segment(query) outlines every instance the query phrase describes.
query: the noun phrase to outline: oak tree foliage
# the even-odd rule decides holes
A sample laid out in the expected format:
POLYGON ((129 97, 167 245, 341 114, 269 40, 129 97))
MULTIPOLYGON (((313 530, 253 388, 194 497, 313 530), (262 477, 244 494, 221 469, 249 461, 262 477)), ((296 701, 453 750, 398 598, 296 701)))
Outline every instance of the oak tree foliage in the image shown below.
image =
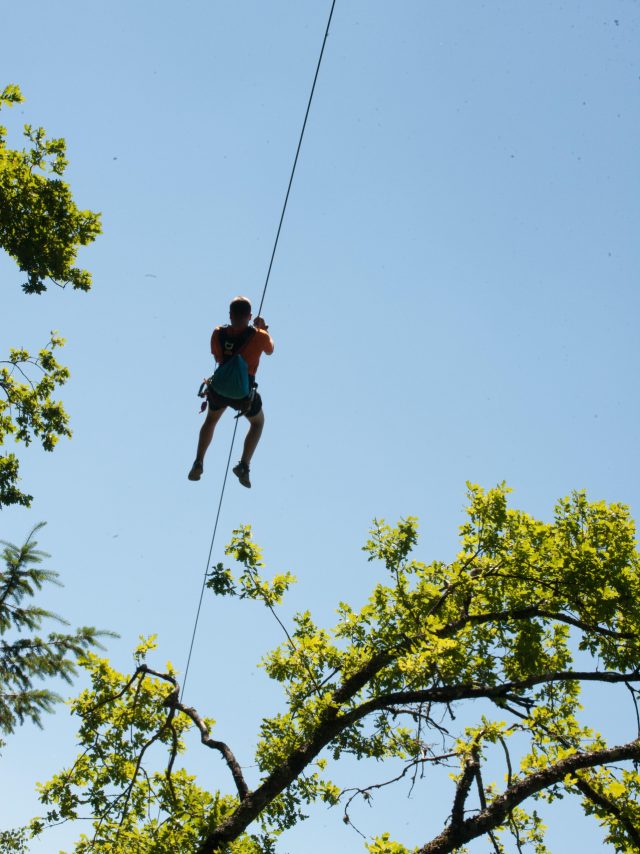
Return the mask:
MULTIPOLYGON (((7 129, 0 125, 0 248, 13 258, 26 277, 23 288, 26 293, 39 294, 46 290, 48 281, 86 291, 91 287, 91 273, 74 265, 79 247, 91 243, 100 232, 100 214, 78 208, 63 177, 67 165, 65 140, 61 138, 48 139, 43 128, 24 125, 24 134, 29 145, 21 149, 10 148, 7 143, 7 129)), ((21 346, 11 349, 3 360, 0 352, 0 446, 4 445, 8 436, 27 445, 35 438, 39 438, 45 450, 52 451, 59 437, 70 436, 68 416, 60 402, 54 399, 54 390, 68 380, 69 372, 56 359, 55 350, 64 344, 64 339, 53 331, 47 345, 35 354, 21 346)), ((19 488, 19 463, 16 453, 0 454, 0 506, 18 505, 29 506, 33 497, 19 488)), ((24 100, 17 85, 7 85, 0 93, 0 108, 14 105, 24 100)))
MULTIPOLYGON (((398 828, 364 842, 370 854, 440 854, 463 850, 471 840, 484 837, 491 851, 502 852, 511 843, 520 851, 546 852, 545 831, 536 803, 572 796, 603 825, 611 850, 630 852, 640 849, 640 738, 635 724, 610 745, 601 731, 606 721, 587 721, 581 705, 581 686, 590 683, 628 692, 631 722, 640 679, 640 563, 633 522, 625 505, 592 502, 580 491, 557 503, 552 521, 546 523, 508 505, 508 489, 503 485, 488 491, 470 485, 467 521, 460 528, 460 549, 454 560, 425 563, 413 555, 418 539, 417 520, 408 517, 394 527, 377 520, 364 547, 370 560, 382 563, 386 576, 359 607, 340 601, 334 627, 319 627, 308 610, 296 614, 288 628, 277 610, 294 578, 288 572, 265 578, 262 555, 247 526, 236 531, 226 553, 235 563, 214 566, 208 582, 213 593, 262 603, 284 628, 283 643, 261 659, 265 674, 282 686, 282 707, 263 716, 254 756, 250 755, 251 733, 235 750, 217 733, 215 721, 183 702, 176 672, 170 663, 160 670, 148 665, 155 639, 140 640, 133 674, 121 674, 104 658, 89 652, 83 662, 92 683, 71 705, 80 723, 77 760, 39 788, 44 814, 29 827, 32 834, 44 833, 48 825, 81 819, 84 830, 73 851, 107 854, 181 852, 251 854, 276 850, 278 836, 303 819, 310 804, 323 803, 341 809, 345 823, 354 822, 354 802, 371 802, 384 786, 400 786, 428 800, 430 786, 443 786, 442 773, 450 774, 450 809, 437 826, 419 828, 423 841, 417 849, 397 838, 398 828), (221 761, 219 774, 228 774, 228 784, 211 791, 186 770, 194 736, 221 761), (371 785, 340 789, 332 779, 332 770, 345 757, 354 757, 371 770, 371 785)), ((239 683, 231 692, 212 691, 218 703, 252 702, 239 683)))
MULTIPOLYGON (((73 199, 70 188, 63 178, 68 162, 66 156, 66 144, 63 138, 47 138, 45 130, 26 124, 23 130, 28 144, 26 148, 14 149, 7 146, 7 129, 0 125, 0 247, 12 257, 27 278, 22 286, 25 293, 42 293, 47 289, 47 281, 85 291, 91 288, 91 273, 74 266, 79 247, 91 243, 101 231, 99 213, 79 209, 73 199)), ((9 84, 0 93, 0 108, 17 104, 24 100, 18 86, 9 84)))
MULTIPOLYGON (((70 437, 69 417, 61 402, 54 399, 55 390, 66 383, 69 377, 69 370, 58 362, 55 351, 64 345, 64 339, 52 331, 49 341, 36 355, 23 348, 11 348, 8 360, 0 361, 0 446, 4 445, 8 436, 27 446, 37 437, 45 450, 52 451, 60 437, 70 437)), ((0 456, 0 506, 19 505, 30 506, 33 497, 19 489, 19 460, 13 452, 0 456)))

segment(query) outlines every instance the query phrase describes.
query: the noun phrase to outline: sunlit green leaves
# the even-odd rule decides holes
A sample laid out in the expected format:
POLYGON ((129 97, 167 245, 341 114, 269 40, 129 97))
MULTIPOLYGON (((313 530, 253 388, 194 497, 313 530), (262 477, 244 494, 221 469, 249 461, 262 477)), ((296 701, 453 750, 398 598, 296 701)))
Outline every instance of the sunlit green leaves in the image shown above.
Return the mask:
MULTIPOLYGON (((58 362, 55 351, 64 345, 64 339, 52 331, 48 344, 35 355, 23 348, 11 348, 8 360, 0 361, 0 447, 6 444, 7 437, 11 437, 17 442, 28 445, 37 437, 45 450, 52 452, 60 437, 70 437, 69 417, 61 403, 53 398, 56 390, 68 381, 69 370, 58 362)), ((8 453, 0 457, 0 507, 15 504, 30 506, 33 497, 23 492, 18 488, 19 477, 19 465, 15 454, 8 453)))
MULTIPOLYGON (((366 844, 367 851, 371 854, 411 854, 411 850, 400 844, 391 840, 389 833, 385 833, 381 836, 377 837, 371 842, 366 844)), ((417 851, 417 849, 412 850, 417 851)))
MULTIPOLYGON (((93 242, 101 230, 99 214, 78 208, 68 185, 62 179, 67 164, 65 139, 48 139, 43 129, 25 125, 23 132, 29 147, 20 150, 8 148, 6 138, 6 128, 0 126, 0 245, 16 262, 27 278, 22 287, 26 293, 42 293, 50 280, 62 286, 70 283, 74 289, 89 290, 91 286, 91 274, 75 265, 78 248, 93 242)), ((10 106, 23 100, 19 88, 9 84, 0 95, 0 106, 10 106)))
POLYGON ((286 591, 295 581, 295 577, 289 572, 275 575, 270 581, 261 577, 260 569, 263 565, 261 549, 252 539, 250 526, 243 526, 233 531, 232 539, 224 552, 233 558, 244 568, 236 580, 231 570, 226 568, 220 563, 211 569, 206 586, 218 595, 238 596, 242 599, 246 598, 261 601, 268 607, 272 607, 280 603, 286 591))
MULTIPOLYGON (((270 852, 278 835, 304 818, 307 806, 314 802, 337 804, 344 796, 327 775, 344 754, 404 769, 393 779, 416 783, 438 764, 451 769, 452 791, 465 806, 458 815, 474 814, 500 803, 505 793, 574 756, 607 747, 601 735, 581 722, 580 681, 574 672, 576 650, 597 680, 610 675, 634 690, 640 680, 640 567, 634 525, 625 506, 589 502, 581 492, 559 502, 549 523, 509 507, 505 485, 486 491, 471 484, 460 550, 453 561, 424 564, 412 556, 418 539, 416 519, 401 520, 396 527, 377 521, 364 548, 371 560, 380 560, 386 573, 359 607, 340 601, 334 628, 322 628, 305 609, 285 623, 277 609, 294 577, 287 573, 265 580, 263 556, 247 525, 236 530, 227 551, 235 568, 216 565, 207 582, 214 593, 261 602, 283 631, 283 642, 261 660, 265 673, 283 687, 283 707, 263 716, 255 754, 258 791, 271 791, 257 815, 260 837, 243 836, 246 826, 239 818, 233 845, 257 845, 246 850, 270 852), (456 724, 458 707, 466 699, 485 697, 474 726, 456 724), (504 768, 496 779, 484 779, 479 770, 485 761, 504 768)), ((148 640, 138 650, 134 677, 115 674, 107 660, 87 657, 93 686, 73 707, 82 720, 81 741, 85 750, 74 767, 42 790, 57 816, 90 807, 98 828, 107 828, 97 851, 121 852, 121 838, 141 852, 161 826, 176 849, 223 823, 227 830, 247 805, 236 796, 202 792, 186 772, 177 778, 181 791, 170 795, 168 768, 171 756, 180 756, 190 721, 172 713, 173 674, 159 682, 141 665, 154 643, 148 640), (148 741, 169 758, 141 773, 148 741), (189 800, 192 819, 187 837, 172 816, 187 814, 179 799, 189 800), (164 819, 160 826, 150 823, 150 803, 164 819)), ((611 842, 621 851, 632 850, 639 782, 634 770, 595 768, 567 773, 563 764, 557 777, 534 796, 552 800, 570 795, 582 797, 588 784, 599 794, 583 803, 606 824, 611 842), (619 805, 618 814, 606 809, 607 798, 619 805)), ((493 850, 507 850, 506 836, 540 854, 546 853, 543 824, 536 812, 517 803, 491 824, 493 850)), ((368 850, 379 854, 405 854, 409 850, 386 834, 368 842, 368 850)), ((357 792, 370 803, 371 787, 357 792)), ((466 724, 475 707, 470 705, 463 716, 466 724)))
MULTIPOLYGON (((83 661, 91 679, 91 686, 70 704, 72 713, 80 718, 79 741, 81 751, 73 765, 39 787, 41 803, 46 807, 45 815, 31 823, 30 832, 39 836, 50 824, 77 819, 88 814, 94 817, 92 833, 82 836, 74 848, 75 853, 128 854, 132 851, 149 854, 193 851, 207 829, 225 820, 238 804, 237 797, 205 791, 179 762, 185 748, 185 738, 194 725, 185 714, 177 714, 167 703, 175 688, 169 680, 155 676, 146 669, 146 656, 156 648, 155 638, 141 638, 134 655, 137 666, 134 676, 130 677, 115 670, 107 659, 88 653, 83 661)), ((242 835, 228 847, 229 854, 255 854, 269 850, 269 837, 242 835)), ((167 673, 170 677, 173 669, 168 664, 167 673)))

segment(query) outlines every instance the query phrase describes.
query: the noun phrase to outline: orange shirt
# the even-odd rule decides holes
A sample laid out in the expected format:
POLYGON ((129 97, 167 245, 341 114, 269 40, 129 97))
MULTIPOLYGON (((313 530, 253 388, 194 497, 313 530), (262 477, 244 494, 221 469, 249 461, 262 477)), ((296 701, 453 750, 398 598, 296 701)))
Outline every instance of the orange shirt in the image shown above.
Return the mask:
MULTIPOLYGON (((248 366, 249 375, 255 375, 257 371, 260 358, 263 353, 270 355, 274 352, 274 343, 268 332, 260 329, 255 329, 255 332, 242 349, 241 354, 246 361, 248 366)), ((223 355, 219 337, 219 332, 222 327, 217 327, 214 331, 211 338, 211 351, 218 365, 222 362, 223 355)), ((231 334, 231 330, 229 326, 227 333, 231 338, 236 337, 231 334)))

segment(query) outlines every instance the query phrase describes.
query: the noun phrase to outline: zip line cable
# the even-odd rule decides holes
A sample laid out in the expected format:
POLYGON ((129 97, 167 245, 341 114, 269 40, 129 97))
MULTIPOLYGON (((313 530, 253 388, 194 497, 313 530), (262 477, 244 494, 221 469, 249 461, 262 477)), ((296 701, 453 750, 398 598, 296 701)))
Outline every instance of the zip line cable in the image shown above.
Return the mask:
POLYGON ((206 584, 207 577, 217 531, 226 484, 238 425, 238 419, 234 419, 234 427, 228 456, 215 521, 208 555, 202 582, 189 649, 181 691, 181 698, 184 693, 198 625, 206 584))
POLYGON ((320 53, 312 85, 294 160, 276 235, 260 303, 258 312, 260 316, 263 305, 277 248, 296 169, 316 85, 328 36, 336 1, 332 0, 330 11, 320 53))
MULTIPOLYGON (((324 36, 297 146, 292 168, 278 225, 258 311, 260 317, 264 302, 284 220, 308 120, 333 15, 337 0, 332 0, 324 36)), ((197 607, 181 691, 181 698, 184 694, 202 606, 208 573, 220 516, 238 425, 238 419, 236 418, 232 436, 211 540, 197 607)))

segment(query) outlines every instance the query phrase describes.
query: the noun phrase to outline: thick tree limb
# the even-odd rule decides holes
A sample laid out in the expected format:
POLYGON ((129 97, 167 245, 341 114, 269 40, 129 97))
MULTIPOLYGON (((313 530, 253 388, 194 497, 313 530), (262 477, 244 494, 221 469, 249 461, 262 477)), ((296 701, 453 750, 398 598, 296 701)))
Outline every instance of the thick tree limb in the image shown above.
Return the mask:
POLYGON ((464 764, 464 768, 461 776, 458 781, 454 798, 451 815, 451 821, 453 825, 459 825, 464 819, 464 807, 472 784, 477 775, 479 767, 479 750, 476 742, 472 749, 464 764))
POLYGON ((513 809, 531 796, 561 781, 568 775, 585 768, 589 768, 626 760, 640 759, 640 740, 636 739, 626 744, 610 748, 586 752, 578 752, 542 770, 529 775, 506 789, 504 793, 496 798, 483 810, 477 815, 457 823, 452 822, 443 832, 419 850, 419 854, 448 854, 468 842, 500 827, 513 809))
POLYGON ((524 608, 467 615, 443 627, 434 634, 447 637, 468 625, 478 625, 490 622, 498 622, 527 619, 538 617, 566 623, 582 630, 621 640, 628 640, 637 637, 634 633, 621 633, 596 624, 592 624, 561 612, 548 611, 534 606, 524 608))
MULTIPOLYGON (((506 698, 515 692, 553 681, 577 681, 582 680, 619 682, 640 680, 640 674, 558 672, 489 687, 469 685, 437 687, 420 691, 397 692, 366 702, 344 714, 340 715, 340 707, 354 698, 378 673, 399 656, 426 639, 422 636, 407 639, 394 650, 375 653, 365 665, 345 680, 334 692, 332 705, 327 709, 312 738, 300 746, 253 791, 248 791, 238 767, 236 773, 222 743, 202 741, 223 754, 232 772, 241 801, 235 811, 202 841, 197 854, 212 854, 237 838, 258 817, 262 810, 289 786, 318 754, 339 734, 365 716, 390 703, 419 702, 450 703, 461 699, 486 698, 506 698)), ((441 637, 450 636, 466 626, 507 619, 521 620, 539 617, 566 622, 581 629, 619 638, 624 636, 609 629, 590 625, 565 614, 545 611, 534 607, 502 612, 468 615, 444 626, 433 634, 441 637)), ((450 587, 445 589, 432 606, 430 614, 437 613, 451 593, 450 587)))
POLYGON ((138 670, 168 682, 173 686, 173 690, 164 703, 170 708, 181 712, 191 719, 200 733, 201 741, 204 745, 221 753, 231 773, 241 800, 246 797, 249 791, 240 766, 233 752, 226 743, 211 738, 209 730, 204 721, 193 707, 188 707, 179 700, 180 692, 179 684, 176 678, 170 674, 158 672, 143 664, 138 670))
MULTIPOLYGON (((271 801, 285 790, 332 739, 362 718, 390 703, 401 702, 426 702, 447 703, 463 699, 486 698, 500 698, 516 691, 553 681, 598 681, 611 682, 640 681, 640 673, 622 674, 611 672, 581 672, 561 671, 490 687, 467 685, 437 687, 420 691, 408 691, 385 695, 366 702, 340 716, 337 704, 326 712, 324 720, 319 724, 313 737, 291 753, 287 760, 272 772, 258 788, 246 795, 233 813, 205 838, 198 850, 198 854, 213 854, 226 844, 237 838, 271 801)), ((354 695, 371 676, 364 677, 363 671, 370 672, 382 656, 377 656, 335 692, 334 699, 340 697, 347 701, 349 690, 354 695)))
POLYGON ((249 789, 244 778, 241 768, 233 753, 226 743, 211 738, 209 731, 205 723, 194 708, 185 706, 182 702, 177 701, 172 705, 175 709, 180 711, 192 720, 199 731, 202 744, 221 753, 232 775, 240 799, 243 800, 249 793, 249 789))
POLYGON ((611 671, 556 671, 525 679, 502 683, 492 686, 465 684, 392 692, 365 702, 352 711, 345 714, 342 719, 352 718, 351 722, 355 722, 371 712, 380 710, 389 705, 412 703, 449 703, 461 700, 486 698, 491 699, 507 698, 516 693, 539 685, 554 682, 583 681, 591 681, 611 683, 620 683, 640 681, 640 670, 630 674, 611 671))

